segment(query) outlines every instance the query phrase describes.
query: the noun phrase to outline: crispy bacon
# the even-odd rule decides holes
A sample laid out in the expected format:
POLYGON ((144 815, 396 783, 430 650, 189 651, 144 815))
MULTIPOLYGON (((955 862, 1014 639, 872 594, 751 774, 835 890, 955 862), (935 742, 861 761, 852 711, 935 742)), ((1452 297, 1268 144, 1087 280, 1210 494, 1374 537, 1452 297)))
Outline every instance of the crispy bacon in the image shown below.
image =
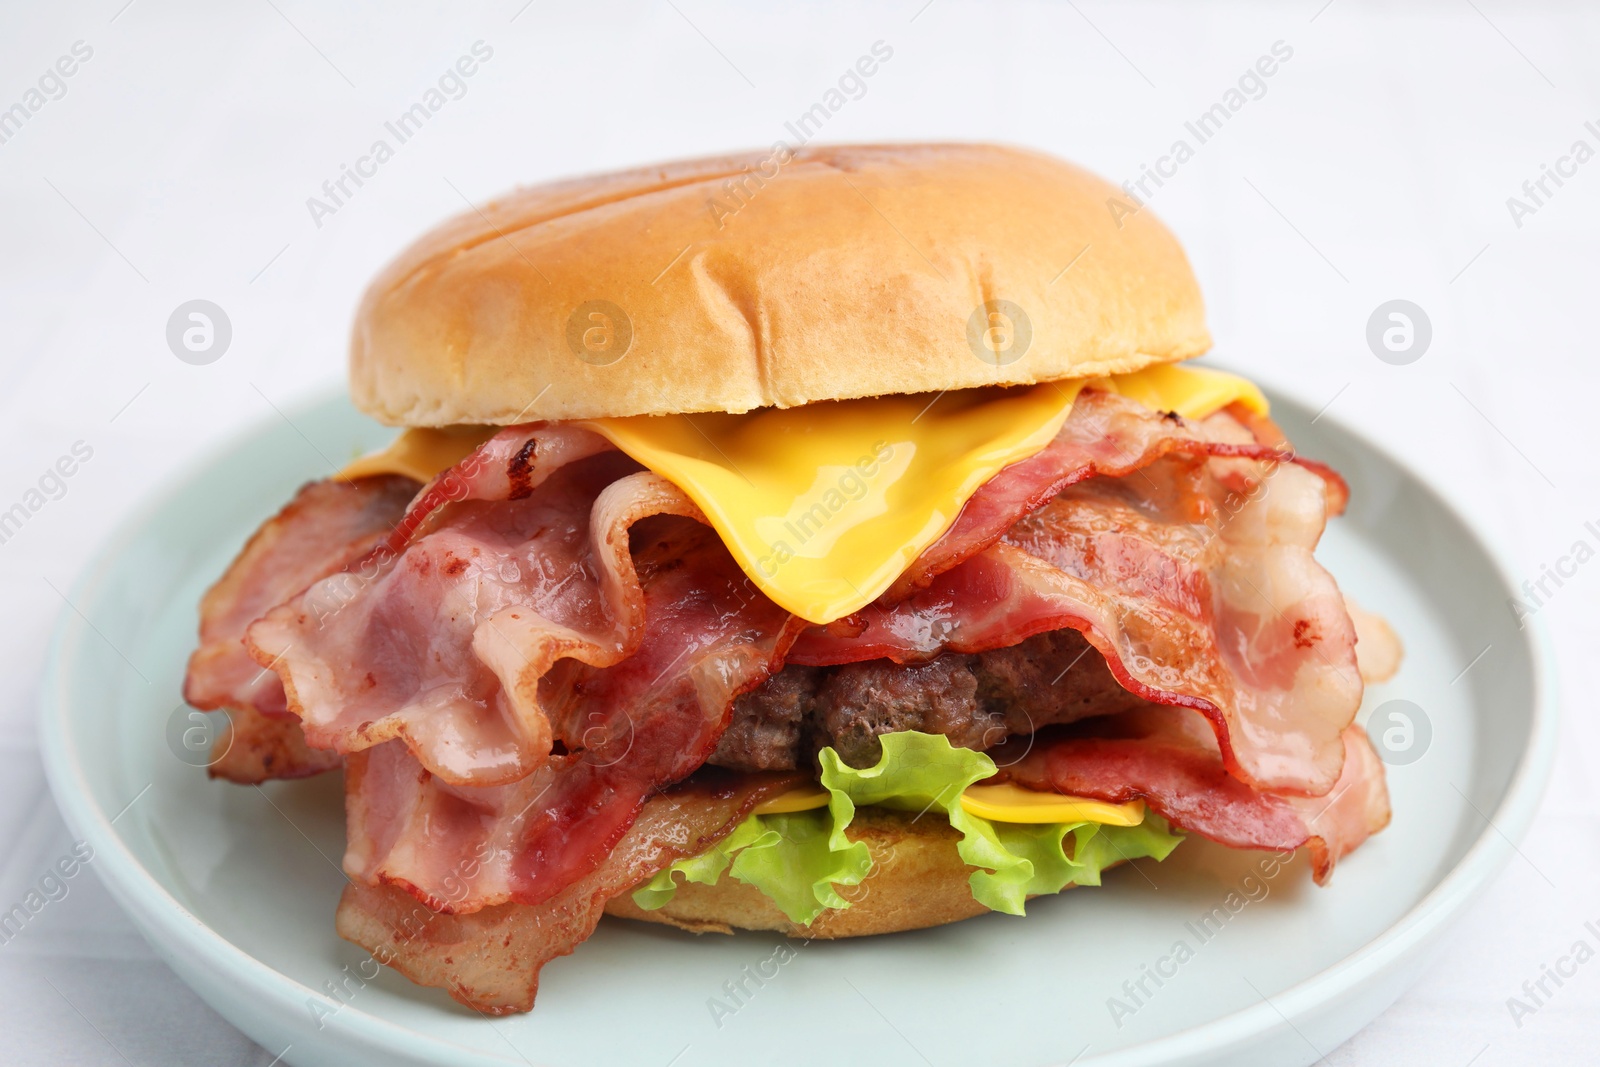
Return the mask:
POLYGON ((1357 656, 1359 669, 1364 683, 1371 684, 1390 680, 1398 671, 1403 655, 1403 647, 1398 636, 1384 618, 1364 610, 1354 602, 1347 598, 1345 603, 1357 635, 1357 656))
POLYGON ((1337 860, 1388 824, 1390 811, 1381 763, 1362 729, 1350 725, 1341 736, 1345 757, 1340 778, 1325 798, 1288 797, 1255 790, 1228 774, 1213 735, 1199 719, 1178 709, 1144 708, 1042 733, 1033 738, 1013 739, 991 753, 1007 779, 1029 788, 1119 802, 1142 798, 1173 825, 1231 847, 1280 850, 1309 847, 1316 882, 1326 884, 1337 860))
MULTIPOLYGON (((1331 514, 1340 514, 1349 493, 1342 479, 1329 468, 1296 456, 1275 423, 1236 404, 1198 423, 1170 413, 1159 415, 1119 395, 1089 389, 1080 395, 1060 432, 1043 451, 1004 469, 971 496, 950 528, 903 573, 884 599, 893 603, 928 585, 934 577, 997 542, 1018 519, 1044 505, 1066 488, 1092 477, 1123 477, 1171 454, 1230 456, 1263 461, 1266 470, 1281 462, 1293 462, 1313 470, 1325 481, 1331 514)), ((1248 494, 1255 482, 1247 477, 1239 489, 1248 494)))
POLYGON ((190 657, 184 685, 184 700, 200 709, 251 708, 268 715, 287 713, 284 693, 276 675, 252 659, 242 641, 251 623, 316 580, 334 572, 369 551, 379 538, 390 533, 418 488, 416 481, 398 476, 380 476, 350 482, 332 479, 304 485, 293 500, 257 530, 223 575, 201 599, 200 645, 190 657))
POLYGON ((257 784, 270 780, 308 777, 338 768, 344 760, 337 752, 310 747, 306 742, 299 721, 290 714, 266 715, 251 707, 224 709, 230 722, 212 746, 208 775, 241 784, 257 784))
MULTIPOLYGON (((331 576, 265 615, 249 629, 249 646, 259 662, 275 664, 311 744, 348 753, 402 737, 434 773, 463 784, 492 784, 524 778, 544 762, 555 736, 537 695, 537 680, 562 656, 576 656, 601 666, 625 660, 638 638, 638 592, 627 557, 626 513, 590 530, 600 495, 644 487, 664 509, 682 498, 649 480, 618 452, 563 467, 537 497, 511 501, 457 503, 449 524, 435 526, 398 551, 386 543, 348 570, 331 576)), ((421 496, 405 523, 420 527, 418 512, 438 483, 421 496)))
POLYGON ((461 462, 437 475, 414 500, 385 543, 373 552, 379 560, 400 554, 434 516, 449 503, 465 501, 524 500, 553 473, 590 456, 613 449, 608 441, 591 431, 575 426, 545 423, 532 427, 511 427, 496 434, 461 462))
MULTIPOLYGON (((798 784, 805 777, 797 774, 734 774, 708 771, 682 786, 649 799, 630 828, 592 871, 538 908, 503 902, 465 915, 428 908, 399 886, 352 881, 345 889, 337 914, 338 932, 421 985, 443 987, 459 1002, 493 1015, 530 1010, 543 964, 572 951, 594 931, 608 900, 636 886, 676 860, 703 852, 737 826, 755 805, 798 784)), ((352 795, 360 798, 373 772, 371 763, 390 758, 426 776, 398 743, 392 742, 352 757, 352 795)), ((488 847, 456 852, 446 880, 454 887, 472 882, 484 862, 493 862, 494 852, 488 847)), ((352 827, 367 825, 352 815, 352 827)))
POLYGON ((437 911, 468 911, 508 901, 535 905, 560 892, 601 863, 654 790, 684 778, 703 765, 721 734, 735 695, 760 683, 777 665, 796 628, 771 602, 742 593, 738 572, 710 528, 685 518, 660 517, 640 531, 636 564, 643 591, 630 655, 609 670, 570 660, 557 669, 548 688, 570 754, 552 757, 539 770, 514 782, 490 786, 461 785, 429 770, 402 744, 389 743, 361 751, 347 771, 349 842, 346 871, 369 884, 400 884, 437 911), (482 857, 464 894, 448 880, 472 854, 482 857))

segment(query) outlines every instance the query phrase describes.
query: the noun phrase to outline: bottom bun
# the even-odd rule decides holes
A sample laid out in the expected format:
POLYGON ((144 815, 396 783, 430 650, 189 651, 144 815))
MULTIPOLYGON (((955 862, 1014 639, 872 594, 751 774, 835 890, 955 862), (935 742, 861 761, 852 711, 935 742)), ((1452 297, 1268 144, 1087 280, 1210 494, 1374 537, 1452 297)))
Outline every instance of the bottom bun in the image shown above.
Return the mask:
POLYGON ((726 874, 714 885, 679 884, 672 900, 657 910, 643 910, 627 892, 608 902, 605 913, 618 917, 665 924, 698 933, 731 933, 733 928, 779 931, 794 937, 832 939, 890 933, 943 925, 983 914, 991 910, 974 899, 968 882, 973 870, 957 854, 958 833, 938 814, 921 816, 873 807, 861 808, 845 833, 852 840, 867 843, 872 859, 871 873, 860 885, 835 887, 850 904, 848 908, 826 910, 808 926, 793 922, 757 889, 726 874))

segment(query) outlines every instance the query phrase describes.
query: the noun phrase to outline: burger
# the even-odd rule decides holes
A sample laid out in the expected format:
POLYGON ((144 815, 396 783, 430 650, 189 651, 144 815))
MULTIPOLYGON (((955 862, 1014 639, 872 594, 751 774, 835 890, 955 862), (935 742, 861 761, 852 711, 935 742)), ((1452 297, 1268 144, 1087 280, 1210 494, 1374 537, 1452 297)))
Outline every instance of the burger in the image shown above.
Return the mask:
POLYGON ((402 253, 365 293, 350 346, 350 391, 361 412, 402 430, 390 446, 310 484, 260 528, 204 598, 185 699, 229 716, 210 773, 244 784, 343 769, 348 833, 337 932, 401 973, 488 1014, 530 1010, 544 964, 579 947, 606 914, 694 931, 771 930, 806 938, 860 937, 1009 913, 1131 860, 1159 861, 1190 836, 1235 849, 1308 850, 1316 881, 1390 818, 1382 766, 1355 720, 1365 682, 1392 673, 1401 651, 1387 625, 1351 606, 1312 552, 1348 494, 1337 473, 1293 450, 1252 382, 1182 362, 1210 347, 1197 283, 1177 242, 1148 211, 1122 212, 1117 189, 1058 159, 1009 147, 934 144, 819 147, 689 161, 526 188, 444 223, 402 253))

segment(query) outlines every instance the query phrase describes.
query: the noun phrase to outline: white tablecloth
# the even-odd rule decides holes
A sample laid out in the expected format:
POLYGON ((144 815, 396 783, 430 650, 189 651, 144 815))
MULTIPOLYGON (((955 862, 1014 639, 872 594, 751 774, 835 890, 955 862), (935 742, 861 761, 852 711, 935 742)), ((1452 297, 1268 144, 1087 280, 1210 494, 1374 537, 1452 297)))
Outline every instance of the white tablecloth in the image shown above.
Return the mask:
MULTIPOLYGON (((880 40, 893 54, 826 122, 824 139, 986 139, 1041 146, 1118 180, 1167 171, 1150 202, 1184 240, 1205 289, 1218 356, 1391 443, 1507 547, 1518 572, 1535 580, 1600 519, 1594 451, 1600 163, 1569 158, 1579 140, 1600 149, 1596 77, 1600 16, 1574 7, 1477 0, 1408 6, 1313 0, 1291 5, 982 4, 951 1, 767 6, 685 0, 623 8, 516 0, 467 10, 405 13, 375 1, 336 13, 296 0, 215 4, 104 0, 84 5, 10 5, 0 16, 0 107, 23 106, 0 124, 0 512, 26 495, 80 441, 93 453, 0 547, 5 609, 0 634, 0 906, 20 900, 71 842, 44 784, 34 731, 39 662, 61 598, 106 530, 176 468, 235 430, 338 380, 352 308, 371 273, 425 225, 518 182, 772 142, 880 40), (335 202, 324 189, 478 41, 489 52, 418 133, 335 202), (1433 324, 1431 348, 1410 366, 1381 363, 1365 342, 1368 315, 1394 297, 1420 304, 1433 324), (217 302, 233 324, 230 349, 210 366, 180 363, 165 342, 170 312, 195 297, 217 302), (1218 103, 1239 105, 1202 144, 1185 125, 1218 103), (1228 96, 1265 55, 1274 71, 1228 96), (1181 138, 1195 150, 1180 163, 1161 160, 1181 138)), ((1506 1003, 1600 919, 1600 825, 1593 781, 1600 754, 1593 702, 1598 565, 1582 567, 1543 604, 1565 668, 1563 741, 1555 781, 1532 835, 1413 991, 1328 1060, 1337 1064, 1593 1063, 1600 1030, 1600 962, 1581 968, 1538 1013, 1514 1020, 1506 1003)), ((0 1059, 9 1064, 261 1064, 272 1060, 192 995, 142 942, 93 876, 82 876, 21 935, 0 946, 0 1059)))

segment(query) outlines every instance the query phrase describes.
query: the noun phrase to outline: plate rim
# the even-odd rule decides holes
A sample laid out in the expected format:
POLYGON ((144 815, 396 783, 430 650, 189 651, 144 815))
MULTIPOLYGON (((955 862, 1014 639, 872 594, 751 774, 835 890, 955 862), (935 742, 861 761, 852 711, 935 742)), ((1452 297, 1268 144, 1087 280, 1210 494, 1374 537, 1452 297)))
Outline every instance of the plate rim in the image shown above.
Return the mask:
MULTIPOLYGON (((202 473, 228 461, 276 424, 262 416, 166 474, 144 499, 112 526, 74 581, 54 624, 39 682, 39 746, 50 790, 69 830, 94 847, 97 875, 158 955, 226 971, 240 982, 240 992, 269 1001, 278 1010, 298 1012, 319 992, 266 964, 220 934, 183 906, 132 852, 112 823, 115 818, 94 801, 75 741, 65 727, 73 676, 64 670, 67 645, 93 629, 75 606, 89 601, 109 577, 117 554, 131 535, 151 522, 202 473)), ((1346 998, 1412 952, 1423 951, 1490 884, 1531 825, 1550 782, 1559 730, 1554 649, 1544 618, 1532 614, 1519 631, 1530 656, 1532 689, 1528 741, 1497 804, 1460 860, 1413 907, 1355 951, 1260 1003, 1160 1037, 1083 1059, 1079 1067, 1129 1067, 1225 1053, 1346 998)), ((396 1055, 470 1056, 481 1062, 519 1063, 347 1005, 326 1023, 348 1040, 396 1055)), ((1508 555, 1499 539, 1401 457, 1341 419, 1324 415, 1334 430, 1353 439, 1415 482, 1472 539, 1502 589, 1515 589, 1508 555)), ((350 398, 343 391, 323 387, 299 399, 282 418, 289 422, 350 398)), ((1294 392, 1270 380, 1263 385, 1273 403, 1310 411, 1294 392)), ((230 1024, 245 1029, 234 1016, 217 1009, 230 1024)))

